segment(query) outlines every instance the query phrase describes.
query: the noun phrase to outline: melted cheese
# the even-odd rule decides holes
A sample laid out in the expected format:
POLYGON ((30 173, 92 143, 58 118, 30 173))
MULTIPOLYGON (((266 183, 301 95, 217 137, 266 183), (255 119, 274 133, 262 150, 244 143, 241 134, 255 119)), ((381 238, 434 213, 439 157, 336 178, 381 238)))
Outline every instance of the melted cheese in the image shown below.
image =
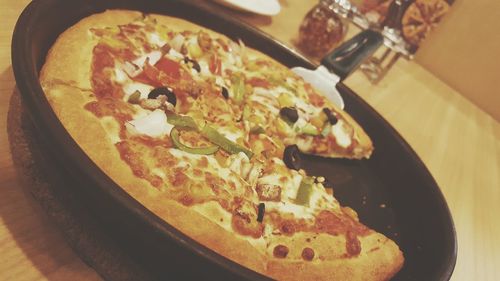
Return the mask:
MULTIPOLYGON (((215 201, 210 201, 205 203, 193 205, 192 208, 200 214, 229 232, 233 233, 239 238, 247 241, 260 251, 264 252, 266 248, 266 241, 264 237, 256 239, 252 237, 242 235, 237 232, 235 232, 232 226, 232 214, 221 208, 215 201)), ((269 226, 266 226, 264 233, 264 236, 272 230, 269 226)))
POLYGON ((139 91, 141 95, 141 99, 146 99, 148 95, 154 88, 154 87, 149 85, 137 82, 129 82, 125 84, 124 83, 123 90, 125 94, 124 97, 125 102, 126 101, 127 101, 130 95, 134 93, 135 91, 139 91))
POLYGON ((184 57, 183 55, 173 48, 171 48, 168 53, 167 55, 170 59, 179 60, 183 59, 184 57))
POLYGON ((250 95, 249 99, 262 105, 270 112, 275 115, 279 115, 279 109, 277 106, 277 101, 274 96, 270 95, 268 90, 260 87, 255 87, 253 93, 253 95, 250 95))
POLYGON ((120 130, 120 126, 116 120, 112 117, 108 116, 103 116, 100 120, 101 123, 110 139, 111 139, 112 143, 117 143, 121 141, 119 134, 120 130))
POLYGON ((349 146, 350 145, 352 141, 350 135, 345 131, 342 120, 339 120, 333 127, 332 125, 331 133, 335 138, 338 145, 345 148, 349 146))
POLYGON ((241 152, 237 154, 230 155, 226 161, 226 162, 230 164, 228 166, 230 170, 231 170, 242 177, 243 172, 243 168, 245 163, 249 163, 249 159, 245 153, 241 152))
POLYGON ((276 211, 280 213, 285 213, 292 214, 297 218, 310 219, 314 218, 314 209, 299 205, 289 202, 266 202, 266 210, 271 211, 276 211))
MULTIPOLYGON (((200 71, 201 70, 199 74, 204 77, 211 77, 214 75, 210 72, 209 67, 209 66, 207 62, 203 60, 199 60, 198 63, 200 67, 200 71)), ((198 75, 197 71, 196 74, 197 75, 198 75)))
POLYGON ((216 130, 223 135, 228 139, 234 142, 236 142, 238 138, 240 138, 244 136, 244 132, 240 131, 236 131, 229 129, 231 128, 220 127, 216 130))
POLYGON ((167 42, 163 40, 162 40, 160 36, 156 33, 149 33, 147 34, 149 43, 150 43, 157 46, 162 46, 167 42))
POLYGON ((115 81, 119 83, 123 83, 127 81, 128 79, 128 77, 126 73, 120 68, 115 68, 115 81))

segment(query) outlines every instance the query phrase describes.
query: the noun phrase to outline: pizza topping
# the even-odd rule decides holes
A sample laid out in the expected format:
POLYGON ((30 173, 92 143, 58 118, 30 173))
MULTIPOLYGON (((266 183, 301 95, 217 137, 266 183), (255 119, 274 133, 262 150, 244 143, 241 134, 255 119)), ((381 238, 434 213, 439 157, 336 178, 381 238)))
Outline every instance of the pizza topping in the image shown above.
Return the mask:
MULTIPOLYGON (((153 51, 151 52, 143 55, 136 59, 131 62, 135 67, 135 69, 141 69, 143 68, 145 64, 155 65, 162 57, 163 56, 161 52, 162 51, 153 51)), ((137 76, 135 75, 130 75, 133 76, 137 76)))
POLYGON ((281 233, 287 235, 291 236, 292 235, 296 232, 296 228, 295 223, 293 220, 285 220, 281 223, 280 228, 279 228, 281 233))
POLYGON ((265 203, 259 203, 258 208, 258 212, 257 221, 261 223, 262 223, 265 211, 265 203))
MULTIPOLYGON (((195 58, 198 58, 202 56, 203 52, 198 43, 196 38, 194 37, 187 42, 188 44, 184 46, 187 46, 187 54, 195 58)), ((182 48, 181 51, 182 53, 182 48)))
POLYGON ((295 199, 295 203, 301 205, 305 206, 309 206, 312 193, 313 193, 313 184, 314 180, 310 177, 304 177, 301 182, 297 193, 297 197, 295 199))
POLYGON ((134 104, 138 104, 140 102, 141 94, 137 89, 135 92, 128 97, 128 102, 134 104))
POLYGON ((304 260, 309 261, 310 261, 314 258, 315 254, 314 250, 312 248, 306 247, 303 250, 301 255, 304 260))
POLYGON ((227 152, 234 154, 241 152, 245 153, 250 159, 253 155, 253 152, 246 148, 230 140, 213 128, 206 124, 201 131, 202 135, 215 144, 219 146, 227 152))
POLYGON ((162 110, 157 109, 145 116, 125 123, 125 126, 131 134, 142 134, 147 135, 153 137, 159 137, 164 135, 169 134, 173 126, 167 122, 167 117, 162 110))
POLYGON ((346 249, 347 253, 351 256, 356 256, 360 254, 361 250, 361 244, 357 236, 354 232, 350 231, 347 231, 345 235, 346 237, 346 249))
POLYGON ((233 212, 232 223, 233 228, 241 234, 247 236, 251 236, 254 238, 258 238, 262 236, 264 229, 264 225, 257 221, 257 211, 254 204, 246 200, 239 197, 235 197, 234 200, 235 207, 233 212))
POLYGON ((287 254, 288 256, 289 251, 288 247, 287 247, 284 245, 278 245, 274 247, 273 253, 274 257, 279 258, 286 258, 287 254))
POLYGON ((183 60, 185 64, 191 65, 191 67, 199 73, 201 72, 201 68, 199 63, 195 60, 188 57, 184 57, 184 60, 183 60))
POLYGON ((323 111, 326 115, 330 124, 333 125, 334 125, 338 122, 338 118, 334 115, 330 109, 325 107, 324 109, 323 107, 323 111))
MULTIPOLYGON (((149 68, 145 67, 145 72, 147 69, 152 70, 153 70, 152 66, 163 73, 167 75, 166 79, 170 78, 171 79, 179 79, 181 76, 180 68, 180 64, 176 61, 171 59, 166 56, 163 56, 156 64, 152 63, 149 63, 149 61, 146 61, 146 66, 150 66, 149 68)), ((153 78, 160 79, 158 80, 162 81, 162 77, 161 74, 155 74, 157 75, 153 75, 153 78)))
POLYGON ((318 129, 318 128, 311 124, 307 123, 302 127, 300 129, 300 133, 307 135, 314 136, 316 136, 320 134, 320 132, 318 129))
POLYGON ((185 116, 174 114, 168 114, 167 117, 168 117, 167 122, 177 127, 195 129, 193 130, 198 130, 198 127, 196 123, 193 118, 189 116, 185 116))
POLYGON ((243 100, 245 92, 245 85, 243 77, 239 75, 235 75, 231 77, 231 81, 232 85, 231 84, 232 97, 236 104, 241 104, 243 100))
POLYGON ((293 123, 297 122, 298 118, 299 118, 297 110, 295 107, 284 107, 280 109, 280 116, 285 119, 285 120, 290 122, 293 123))
POLYGON ((133 78, 140 74, 142 71, 142 69, 137 65, 131 62, 127 61, 125 63, 120 66, 120 68, 116 68, 120 70, 121 71, 115 71, 118 73, 114 76, 116 76, 118 82, 122 82, 125 78, 122 74, 121 72, 122 68, 124 72, 129 76, 133 78))
POLYGON ((137 82, 133 82, 131 83, 127 83, 123 85, 123 92, 125 93, 125 97, 124 98, 126 99, 131 95, 137 91, 140 93, 140 99, 147 98, 149 92, 155 88, 149 85, 137 82))
POLYGON ((199 45, 204 52, 209 51, 212 47, 212 39, 208 33, 201 31, 199 32, 198 33, 197 40, 199 45))
POLYGON ((161 46, 160 49, 161 53, 165 55, 165 54, 169 54, 171 49, 173 48, 167 43, 163 43, 165 44, 156 44, 161 46))
POLYGON ((160 35, 156 33, 148 33, 148 41, 153 45, 160 46, 164 47, 163 46, 167 45, 166 42, 162 39, 160 35))
POLYGON ((148 99, 155 99, 162 95, 166 97, 168 102, 173 105, 175 106, 177 102, 177 99, 173 91, 167 87, 160 87, 153 89, 148 95, 148 99))
POLYGON ((244 153, 242 152, 238 152, 240 153, 230 155, 227 159, 226 163, 229 169, 238 175, 242 177, 240 178, 246 179, 252 167, 252 165, 249 161, 249 160, 248 156, 244 153))
POLYGON ((273 201, 277 202, 281 201, 281 187, 277 185, 269 184, 265 184, 259 183, 261 184, 257 184, 256 189, 257 195, 258 193, 259 200, 264 201, 273 201))
POLYGON ((173 127, 170 133, 170 136, 173 143, 175 147, 183 151, 194 154, 199 154, 208 155, 213 154, 220 148, 217 146, 212 146, 200 147, 196 148, 190 147, 182 143, 179 138, 179 132, 177 128, 178 127, 173 127))
POLYGON ((331 133, 335 138, 336 141, 338 145, 345 148, 349 147, 352 143, 352 138, 350 134, 346 132, 345 128, 344 127, 344 122, 340 121, 337 124, 331 127, 331 133))
POLYGON ((222 87, 221 92, 222 95, 226 100, 229 99, 229 95, 228 90, 224 87, 222 87))
POLYGON ((263 128, 259 125, 255 125, 257 126, 254 126, 250 129, 249 133, 254 134, 264 134, 265 132, 264 128, 263 128))
POLYGON ((286 166, 290 169, 299 170, 301 167, 301 161, 300 152, 297 145, 290 145, 285 148, 283 155, 283 160, 286 166))
POLYGON ((175 51, 180 52, 185 40, 185 38, 182 34, 178 33, 177 33, 170 42, 171 47, 175 50, 175 51))
POLYGON ((328 124, 324 126, 321 132, 322 137, 327 138, 331 131, 331 125, 328 125, 328 124))
POLYGON ((278 99, 279 105, 282 107, 290 107, 294 106, 294 102, 292 98, 289 93, 283 92, 279 94, 278 99))
POLYGON ((167 101, 167 97, 165 96, 158 96, 157 98, 151 99, 147 99, 141 100, 139 101, 139 105, 143 108, 149 110, 153 110, 158 109, 165 105, 165 104, 167 101))

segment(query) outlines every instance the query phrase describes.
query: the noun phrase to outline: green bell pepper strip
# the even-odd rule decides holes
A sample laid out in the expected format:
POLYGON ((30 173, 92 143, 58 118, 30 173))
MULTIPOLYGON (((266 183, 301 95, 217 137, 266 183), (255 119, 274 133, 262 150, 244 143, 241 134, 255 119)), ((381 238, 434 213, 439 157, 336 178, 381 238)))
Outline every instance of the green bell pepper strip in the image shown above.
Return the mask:
POLYGON ((327 137, 331 130, 331 126, 328 124, 326 124, 323 128, 321 134, 323 137, 327 137))
POLYGON ((280 86, 286 89, 292 93, 296 93, 296 89, 287 83, 286 80, 271 76, 267 78, 268 82, 274 86, 280 86))
POLYGON ((242 120, 248 120, 251 115, 251 111, 248 105, 244 105, 242 112, 242 120))
POLYGON ((311 124, 307 123, 305 126, 300 129, 300 133, 313 136, 316 136, 320 134, 319 130, 314 126, 311 124))
POLYGON ((179 138, 179 131, 176 127, 172 128, 172 129, 170 133, 170 137, 175 147, 183 151, 194 154, 208 155, 213 154, 219 149, 219 147, 215 145, 211 146, 194 148, 186 145, 182 144, 179 138))
POLYGON ((188 128, 196 130, 200 130, 199 129, 196 123, 192 117, 188 116, 184 116, 173 114, 168 114, 167 117, 167 122, 172 125, 179 127, 188 128))
POLYGON ((244 79, 241 75, 236 75, 231 78, 232 86, 231 84, 232 93, 232 97, 236 104, 240 104, 243 100, 245 92, 245 86, 244 79))
POLYGON ((304 177, 301 182, 299 187, 295 201, 295 203, 304 206, 309 206, 310 202, 310 198, 313 192, 313 186, 314 180, 310 177, 304 177))
POLYGON ((223 135, 221 134, 215 129, 207 125, 206 125, 201 129, 201 134, 210 141, 229 153, 234 154, 241 152, 244 152, 250 159, 254 153, 248 149, 228 139, 223 135))

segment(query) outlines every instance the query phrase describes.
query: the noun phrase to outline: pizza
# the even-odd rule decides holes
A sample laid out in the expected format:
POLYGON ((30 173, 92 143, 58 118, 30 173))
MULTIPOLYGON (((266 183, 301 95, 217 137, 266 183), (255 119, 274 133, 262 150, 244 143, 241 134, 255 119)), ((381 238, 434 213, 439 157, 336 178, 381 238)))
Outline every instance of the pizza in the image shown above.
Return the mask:
POLYGON ((178 18, 121 10, 109 10, 85 18, 61 34, 50 50, 40 74, 40 81, 49 103, 68 132, 95 163, 125 191, 155 214, 190 237, 220 254, 255 271, 276 279, 287 280, 387 280, 400 270, 404 260, 403 254, 393 241, 360 223, 354 210, 341 206, 325 183, 325 178, 309 176, 302 167, 301 154, 306 153, 324 156, 360 159, 370 157, 373 150, 372 142, 360 126, 345 112, 338 108, 307 83, 284 66, 263 54, 216 32, 178 18))

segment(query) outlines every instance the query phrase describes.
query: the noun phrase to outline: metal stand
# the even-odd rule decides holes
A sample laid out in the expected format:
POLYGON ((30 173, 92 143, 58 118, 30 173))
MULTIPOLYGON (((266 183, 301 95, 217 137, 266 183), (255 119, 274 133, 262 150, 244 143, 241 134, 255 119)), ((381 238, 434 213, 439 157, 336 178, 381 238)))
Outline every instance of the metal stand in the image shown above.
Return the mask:
MULTIPOLYGON (((383 27, 378 24, 375 24, 369 21, 355 6, 351 4, 349 0, 331 0, 330 4, 330 8, 337 14, 361 29, 371 29, 379 31, 384 37, 384 47, 386 49, 379 58, 375 55, 365 61, 360 67, 361 70, 373 84, 379 83, 400 57, 410 60, 413 59, 413 53, 410 51, 411 47, 403 38, 399 27, 389 23, 388 26, 383 27)), ((393 16, 399 19, 392 19, 392 22, 399 22, 402 15, 402 9, 399 9, 393 16)), ((401 5, 402 0, 395 0, 395 5, 401 5)))
POLYGON ((370 81, 374 84, 376 84, 381 81, 388 71, 395 63, 401 56, 401 53, 395 52, 390 48, 386 48, 383 54, 379 57, 373 56, 363 63, 360 67, 360 69, 370 81))

